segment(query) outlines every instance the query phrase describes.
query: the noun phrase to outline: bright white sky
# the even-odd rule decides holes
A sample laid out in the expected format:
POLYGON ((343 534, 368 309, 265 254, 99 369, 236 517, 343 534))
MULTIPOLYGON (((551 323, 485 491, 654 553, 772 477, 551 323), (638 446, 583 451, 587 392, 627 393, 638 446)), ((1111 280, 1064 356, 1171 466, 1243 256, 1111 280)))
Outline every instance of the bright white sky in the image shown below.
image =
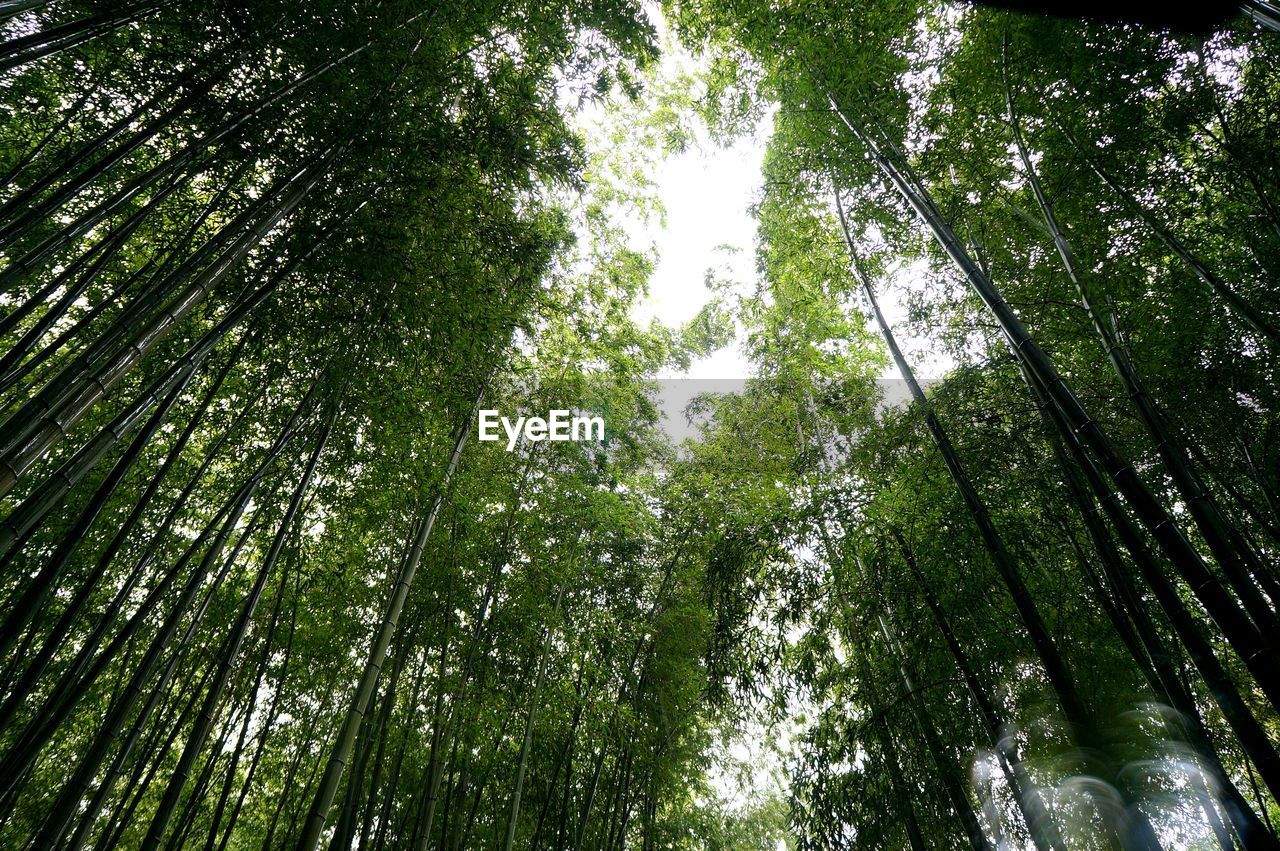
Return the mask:
MULTIPOLYGON (((649 298, 635 309, 638 317, 646 322, 655 318, 672 327, 688 322, 710 299, 712 294, 704 285, 705 272, 711 267, 726 268, 734 281, 747 282, 754 277, 754 249, 755 223, 748 210, 758 197, 762 183, 761 166, 770 128, 762 127, 751 137, 739 140, 728 149, 705 141, 660 162, 653 176, 655 194, 666 209, 666 227, 656 221, 642 229, 657 248, 658 263, 650 281, 649 298)), ((737 345, 732 345, 694 363, 687 378, 745 378, 750 374, 750 365, 737 345)))
MULTIPOLYGON (((666 210, 666 224, 629 222, 630 229, 657 248, 658 264, 650 280, 649 297, 635 309, 635 315, 645 323, 654 318, 674 328, 687 322, 710 300, 712 294, 702 283, 708 268, 727 269, 733 281, 744 283, 755 281, 755 221, 748 210, 761 193, 763 155, 772 128, 767 120, 754 134, 726 148, 707 141, 660 161, 653 175, 654 193, 666 210)), ((928 341, 912 339, 905 326, 907 289, 924 273, 920 264, 898 270, 882 287, 877 296, 900 342, 922 379, 947 372, 955 364, 947 355, 929 350, 928 341)), ((738 345, 732 345, 694 363, 685 377, 699 379, 739 379, 748 377, 752 369, 738 345)), ((897 369, 889 364, 884 377, 897 379, 897 369)))
MULTIPOLYGON (((749 210, 761 197, 765 149, 773 128, 768 117, 754 131, 727 147, 711 140, 706 130, 693 121, 694 139, 683 151, 656 158, 646 173, 650 182, 646 192, 660 204, 665 215, 648 217, 614 208, 636 250, 652 249, 657 263, 649 282, 648 297, 634 307, 634 317, 644 325, 655 319, 672 328, 690 321, 714 295, 703 283, 708 270, 715 268, 719 278, 731 280, 750 293, 756 285, 755 254, 756 223, 749 210)), ((753 371, 737 340, 709 356, 695 361, 687 373, 664 372, 655 378, 704 380, 663 382, 657 401, 669 436, 676 443, 697 433, 684 415, 685 406, 700 392, 733 390, 732 385, 707 386, 707 380, 743 380, 753 371)), ((911 339, 905 326, 905 293, 921 270, 909 268, 892 276, 879 292, 880 302, 921 379, 946 372, 950 364, 929 350, 928 340, 911 339)), ((655 72, 658 80, 671 81, 701 71, 702 60, 685 52, 674 38, 669 38, 660 18, 656 18, 664 49, 655 72)), ((591 103, 575 114, 595 144, 606 144, 612 122, 634 120, 634 116, 609 112, 607 105, 591 103)), ((897 372, 889 365, 884 378, 897 379, 897 372)))
MULTIPOLYGON (((653 319, 676 328, 691 319, 713 296, 703 283, 707 269, 715 268, 738 284, 755 284, 755 222, 748 209, 760 199, 764 152, 773 128, 768 117, 751 134, 726 147, 711 141, 700 127, 695 142, 684 151, 661 158, 650 173, 652 193, 665 210, 666 222, 628 217, 624 223, 638 245, 654 245, 658 263, 651 278, 648 298, 635 308, 635 317, 645 323, 653 319)), ((927 340, 911 339, 904 324, 906 291, 924 270, 918 266, 903 268, 882 285, 878 299, 920 378, 943 374, 956 365, 948 356, 931 350, 927 340)), ((742 379, 750 376, 752 368, 737 343, 695 362, 687 373, 676 377, 696 379, 742 379)), ((680 70, 698 69, 701 63, 668 38, 657 69, 662 78, 674 78, 680 70)), ((899 378, 892 364, 885 371, 885 378, 899 378)), ((591 109, 592 121, 602 118, 601 112, 591 109)))

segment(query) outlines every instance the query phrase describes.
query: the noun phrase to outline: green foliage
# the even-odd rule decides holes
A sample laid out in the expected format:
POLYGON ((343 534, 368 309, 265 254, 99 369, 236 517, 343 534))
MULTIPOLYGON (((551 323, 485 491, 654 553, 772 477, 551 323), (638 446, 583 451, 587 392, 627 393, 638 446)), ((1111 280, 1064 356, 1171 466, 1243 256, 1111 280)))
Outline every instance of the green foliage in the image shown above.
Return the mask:
POLYGON ((854 4, 687 0, 665 4, 670 41, 637 2, 111 3, 10 3, 0 10, 0 641, 0 847, 402 848, 715 849, 957 847, 1138 848, 1145 818, 1166 847, 1274 848, 1280 728, 1275 647, 1280 449, 1274 332, 1280 252, 1280 41, 1243 20, 1206 38, 914 0, 854 4), (659 157, 772 126, 757 205, 756 281, 707 272, 708 303, 680 329, 633 318, 658 258, 630 227, 664 214, 648 175, 659 157), (662 429, 653 380, 738 340, 756 371, 741 392, 695 399, 698 438, 673 447, 662 429), (871 292, 891 307, 888 331, 926 337, 947 369, 905 406, 883 396, 890 361, 864 311, 871 292), (568 409, 605 418, 602 442, 470 442, 479 406, 513 416, 568 409))

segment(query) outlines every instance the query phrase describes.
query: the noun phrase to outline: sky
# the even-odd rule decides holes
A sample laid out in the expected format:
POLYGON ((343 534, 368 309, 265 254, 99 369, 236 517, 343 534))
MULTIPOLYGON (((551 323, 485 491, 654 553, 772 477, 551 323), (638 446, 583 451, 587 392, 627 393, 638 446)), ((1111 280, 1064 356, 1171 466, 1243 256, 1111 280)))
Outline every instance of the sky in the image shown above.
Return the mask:
MULTIPOLYGON (((750 134, 725 147, 709 139, 704 129, 698 128, 695 141, 684 150, 659 159, 650 174, 653 194, 665 211, 665 222, 628 217, 625 225, 638 243, 654 245, 658 262, 649 284, 649 296, 635 307, 634 315, 645 324, 653 318, 675 328, 690 320, 713 296, 703 283, 708 268, 725 269, 733 281, 755 288, 755 222, 749 210, 759 199, 763 184, 762 165, 773 122, 768 117, 750 134)), ((904 267, 879 284, 878 299, 899 340, 922 381, 943 374, 955 365, 951 358, 931 347, 928 340, 914 338, 905 326, 907 293, 925 271, 919 264, 904 267)), ((695 379, 743 379, 751 376, 751 367, 737 343, 694 362, 689 371, 677 377, 695 379)), ((668 75, 700 66, 699 60, 671 45, 661 56, 659 74, 668 75)), ((883 375, 887 379, 899 378, 892 364, 883 375)))
MULTIPOLYGON (((648 193, 661 207, 665 215, 648 217, 615 208, 634 248, 651 249, 657 263, 649 281, 648 296, 634 306, 633 315, 643 325, 655 320, 674 328, 687 323, 714 295, 703 283, 709 268, 739 285, 742 292, 753 292, 756 284, 755 253, 756 225, 750 211, 762 194, 764 153, 773 127, 769 112, 757 128, 727 146, 711 140, 705 128, 694 123, 691 142, 683 150, 657 157, 648 168, 648 193)), ((685 406, 700 392, 736 392, 753 371, 738 341, 694 362, 687 372, 666 371, 654 377, 661 380, 656 401, 663 412, 665 429, 676 444, 697 433, 684 415, 685 406)), ((912 337, 905 325, 905 295, 923 270, 908 266, 880 284, 878 298, 901 344, 923 381, 946 372, 954 363, 930 347, 928 339, 912 337)), ((675 80, 687 75, 697 78, 703 60, 685 52, 658 22, 664 45, 656 72, 659 80, 675 80)), ((589 137, 600 145, 609 135, 606 128, 616 121, 636 120, 633 115, 610 113, 605 105, 595 103, 577 114, 589 137)), ((883 377, 893 381, 899 377, 890 364, 883 377)), ((906 397, 890 389, 890 399, 906 397)))
MULTIPOLYGON (((758 198, 762 183, 761 169, 769 127, 760 127, 752 137, 743 138, 727 149, 703 139, 683 152, 660 161, 653 175, 655 194, 666 210, 665 227, 657 220, 643 229, 657 248, 658 263, 649 283, 649 297, 636 307, 636 316, 646 322, 654 318, 674 327, 689 321, 712 297, 703 282, 707 269, 727 267, 734 280, 745 282, 753 280, 755 223, 748 209, 758 198)), ((751 368, 736 343, 694 363, 686 377, 703 379, 746 378, 751 368)))

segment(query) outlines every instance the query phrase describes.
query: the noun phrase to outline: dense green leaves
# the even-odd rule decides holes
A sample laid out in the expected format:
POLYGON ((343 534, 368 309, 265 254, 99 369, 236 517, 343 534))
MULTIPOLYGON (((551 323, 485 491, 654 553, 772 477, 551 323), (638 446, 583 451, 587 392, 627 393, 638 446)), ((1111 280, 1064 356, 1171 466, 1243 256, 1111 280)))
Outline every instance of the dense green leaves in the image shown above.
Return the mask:
POLYGON ((1276 848, 1280 724, 1276 325, 1280 320, 1279 41, 1243 16, 1206 37, 943 3, 669 2, 662 13, 698 61, 662 79, 652 75, 660 27, 632 2, 431 3, 0 3, 0 595, 0 845, 39 848, 727 848, 1276 848), (634 320, 656 258, 628 237, 634 218, 658 214, 646 165, 709 132, 726 141, 768 119, 772 128, 757 205, 756 281, 706 274, 709 302, 681 329, 634 320), (674 447, 662 427, 653 376, 685 368, 737 337, 755 372, 740 391, 695 399, 696 439, 674 447), (564 408, 605 418, 603 441, 476 441, 477 406, 515 417, 564 408), (899 387, 922 347, 882 345, 922 337, 944 373, 916 398, 899 387), (768 775, 776 740, 786 781, 738 792, 730 752, 768 775), (869 294, 889 310, 870 324, 869 294))
MULTIPOLYGON (((789 433, 821 467, 789 469, 790 500, 769 511, 782 529, 754 540, 791 540, 773 571, 783 604, 761 597, 754 618, 800 610, 798 628, 780 636, 781 682, 800 687, 818 713, 793 761, 793 823, 803 847, 944 847, 998 841, 1076 848, 1218 841, 1274 847, 1266 819, 1275 805, 1254 774, 1274 756, 1276 706, 1268 667, 1247 661, 1272 651, 1276 541, 1262 505, 1275 461, 1256 463, 1272 446, 1275 352, 1267 328, 1275 314, 1269 207, 1275 134, 1261 130, 1275 86, 1272 38, 1242 22, 1207 39, 945 6, 879 3, 837 12, 822 4, 672 3, 686 36, 738 70, 723 87, 749 86, 777 104, 760 218, 759 259, 768 297, 748 317, 763 389, 770 378, 857 373, 810 349, 842 322, 845 342, 864 336, 861 284, 905 294, 912 327, 942 342, 958 365, 917 404, 851 423, 844 394, 809 394, 811 427, 789 433), (1062 840, 1035 829, 1020 770, 1044 799, 1062 840), (1195 802, 1202 773, 1224 797, 1217 806, 1195 802), (849 214, 850 257, 835 219, 835 193, 849 214), (1177 523, 1190 545, 1172 537, 1157 550, 1136 523, 1158 539, 1177 523), (986 836, 964 838, 968 810, 978 811, 986 836), (959 765, 969 800, 956 799, 948 775, 959 765), (1106 796, 1068 781, 1072 774, 1093 775, 1106 796), (1142 707, 1178 705, 1173 724, 1142 707), (1187 768, 1168 761, 1177 747, 1193 754, 1187 768), (1138 813, 1155 824, 1156 835, 1140 836, 1138 813), (1002 733, 1021 753, 1000 752, 1002 733)), ((787 442, 789 410, 758 389, 741 402, 777 424, 777 438, 750 442, 764 464, 787 442)), ((715 423, 730 443, 741 414, 715 423)), ((731 126, 742 108, 710 103, 731 126)))

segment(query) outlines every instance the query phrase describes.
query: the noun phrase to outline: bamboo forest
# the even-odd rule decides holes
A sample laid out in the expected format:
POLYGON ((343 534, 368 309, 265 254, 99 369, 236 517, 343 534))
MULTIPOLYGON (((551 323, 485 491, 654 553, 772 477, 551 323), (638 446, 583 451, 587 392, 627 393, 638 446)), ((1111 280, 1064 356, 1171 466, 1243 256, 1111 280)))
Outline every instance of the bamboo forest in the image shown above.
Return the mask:
POLYGON ((953 851, 1280 851, 1280 1, 1208 4, 975 0, 0 0, 0 850, 651 851, 953 851))

